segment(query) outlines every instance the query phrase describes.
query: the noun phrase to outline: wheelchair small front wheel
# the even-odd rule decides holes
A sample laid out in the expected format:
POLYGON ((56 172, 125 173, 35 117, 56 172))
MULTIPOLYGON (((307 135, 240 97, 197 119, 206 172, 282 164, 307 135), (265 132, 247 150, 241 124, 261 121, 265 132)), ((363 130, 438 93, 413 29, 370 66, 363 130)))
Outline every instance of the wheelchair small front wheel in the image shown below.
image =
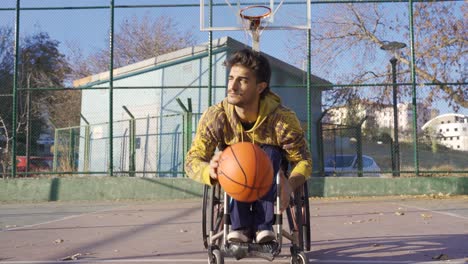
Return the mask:
POLYGON ((296 254, 291 256, 290 263, 291 264, 307 264, 309 263, 307 257, 304 252, 299 252, 296 254))
POLYGON ((209 255, 208 264, 224 264, 224 257, 222 253, 219 249, 213 249, 209 255))

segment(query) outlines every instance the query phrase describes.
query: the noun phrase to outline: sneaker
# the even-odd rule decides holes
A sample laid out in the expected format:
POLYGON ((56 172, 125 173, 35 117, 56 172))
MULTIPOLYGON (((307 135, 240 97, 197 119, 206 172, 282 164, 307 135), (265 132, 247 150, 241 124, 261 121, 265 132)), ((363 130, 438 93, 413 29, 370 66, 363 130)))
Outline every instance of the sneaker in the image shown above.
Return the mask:
POLYGON ((262 231, 258 231, 256 237, 256 242, 259 243, 264 243, 272 241, 275 239, 275 235, 273 231, 269 230, 260 230, 262 231))
POLYGON ((227 237, 228 241, 231 242, 245 243, 249 242, 248 231, 246 230, 236 230, 230 232, 227 237))

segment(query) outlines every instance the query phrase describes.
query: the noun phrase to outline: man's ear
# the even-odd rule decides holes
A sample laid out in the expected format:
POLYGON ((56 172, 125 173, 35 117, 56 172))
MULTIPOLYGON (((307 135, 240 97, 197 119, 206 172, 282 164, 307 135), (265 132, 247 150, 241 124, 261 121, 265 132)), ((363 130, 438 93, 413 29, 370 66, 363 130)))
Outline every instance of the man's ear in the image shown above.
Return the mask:
POLYGON ((261 82, 257 84, 257 89, 259 94, 260 94, 266 89, 268 85, 267 82, 261 82))

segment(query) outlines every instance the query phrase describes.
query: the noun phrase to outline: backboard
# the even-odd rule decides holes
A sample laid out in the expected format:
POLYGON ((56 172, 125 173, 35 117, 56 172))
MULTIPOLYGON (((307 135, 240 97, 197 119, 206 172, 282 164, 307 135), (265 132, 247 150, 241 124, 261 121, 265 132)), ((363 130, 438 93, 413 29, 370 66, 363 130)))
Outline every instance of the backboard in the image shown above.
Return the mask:
POLYGON ((311 25, 311 6, 310 1, 306 0, 200 0, 200 31, 246 31, 245 20, 240 17, 241 9, 251 6, 265 6, 271 9, 271 14, 267 17, 263 18, 260 26, 260 30, 291 30, 310 29, 311 25))

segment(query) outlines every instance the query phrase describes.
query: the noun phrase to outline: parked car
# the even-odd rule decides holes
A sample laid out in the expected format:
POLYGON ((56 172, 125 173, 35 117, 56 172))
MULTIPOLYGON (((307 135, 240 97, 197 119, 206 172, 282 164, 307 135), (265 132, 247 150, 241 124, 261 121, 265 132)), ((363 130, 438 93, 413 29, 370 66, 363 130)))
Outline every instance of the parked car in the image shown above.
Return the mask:
MULTIPOLYGON (((357 155, 343 155, 328 156, 325 160, 324 167, 325 176, 358 176, 358 168, 357 155)), ((362 166, 363 176, 379 177, 381 169, 380 168, 372 157, 366 155, 362 155, 362 166)))
MULTIPOLYGON (((52 157, 48 157, 48 156, 44 157, 36 156, 31 156, 29 160, 29 172, 42 172, 51 171, 52 167, 52 157)), ((27 168, 26 160, 27 162, 26 156, 17 156, 17 172, 26 172, 26 166, 27 168)))

